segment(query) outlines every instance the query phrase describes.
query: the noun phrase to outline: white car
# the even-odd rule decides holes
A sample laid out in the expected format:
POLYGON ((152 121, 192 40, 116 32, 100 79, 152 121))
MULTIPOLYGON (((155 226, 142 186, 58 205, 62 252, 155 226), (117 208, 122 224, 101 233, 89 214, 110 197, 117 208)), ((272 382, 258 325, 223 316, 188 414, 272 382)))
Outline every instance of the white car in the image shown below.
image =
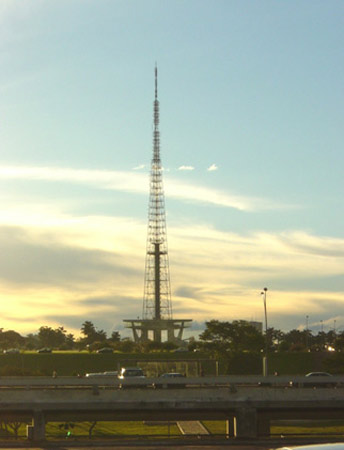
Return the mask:
POLYGON ((145 376, 142 369, 137 367, 123 368, 125 367, 121 368, 120 374, 118 377, 119 379, 134 378, 145 378, 145 376))
POLYGON ((146 383, 142 382, 146 377, 145 376, 142 369, 138 367, 132 367, 124 368, 125 367, 121 368, 120 374, 118 377, 121 381, 121 382, 119 386, 120 389, 127 388, 145 388, 147 387, 146 383))
POLYGON ((116 371, 106 371, 108 372, 92 373, 88 373, 84 376, 88 378, 91 377, 109 377, 111 376, 116 377, 118 376, 118 372, 116 371))
POLYGON ((344 443, 329 443, 327 444, 316 444, 298 446, 286 447, 284 447, 276 450, 344 450, 344 443))

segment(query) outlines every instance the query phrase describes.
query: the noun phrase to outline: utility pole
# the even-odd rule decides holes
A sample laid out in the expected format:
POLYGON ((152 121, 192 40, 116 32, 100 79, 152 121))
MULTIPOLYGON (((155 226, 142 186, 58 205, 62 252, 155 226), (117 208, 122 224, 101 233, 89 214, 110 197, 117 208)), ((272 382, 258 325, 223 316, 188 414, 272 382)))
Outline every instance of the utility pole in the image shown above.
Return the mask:
POLYGON ((267 312, 267 308, 266 299, 268 288, 264 286, 263 292, 262 290, 261 295, 263 295, 264 308, 265 324, 265 355, 263 359, 263 376, 268 376, 268 331, 267 312))
POLYGON ((306 316, 306 349, 308 352, 309 344, 309 338, 308 323, 309 316, 307 314, 306 316))

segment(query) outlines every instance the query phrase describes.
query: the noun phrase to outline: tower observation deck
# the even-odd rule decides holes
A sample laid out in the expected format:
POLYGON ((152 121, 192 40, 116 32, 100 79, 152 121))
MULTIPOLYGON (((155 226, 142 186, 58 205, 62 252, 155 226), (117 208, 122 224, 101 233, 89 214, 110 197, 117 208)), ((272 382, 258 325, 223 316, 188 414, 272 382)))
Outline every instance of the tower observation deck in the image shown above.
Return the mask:
POLYGON ((144 287, 143 308, 143 318, 135 320, 124 319, 126 326, 132 329, 134 340, 138 342, 150 341, 150 333, 154 342, 162 342, 162 332, 167 332, 167 341, 181 343, 184 328, 190 325, 191 319, 172 319, 172 308, 167 237, 164 192, 162 174, 163 170, 160 157, 159 105, 158 96, 158 80, 157 67, 155 67, 155 97, 153 107, 153 156, 151 161, 149 207, 144 287), (178 331, 177 337, 174 331, 178 331))

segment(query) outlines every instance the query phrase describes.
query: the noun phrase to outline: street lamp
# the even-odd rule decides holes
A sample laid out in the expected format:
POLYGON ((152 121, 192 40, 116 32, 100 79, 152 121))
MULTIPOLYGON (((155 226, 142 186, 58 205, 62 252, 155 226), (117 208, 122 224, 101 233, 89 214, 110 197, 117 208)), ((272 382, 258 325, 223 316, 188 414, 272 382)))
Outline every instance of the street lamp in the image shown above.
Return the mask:
POLYGON ((308 352, 309 340, 308 324, 308 322, 309 317, 307 314, 306 317, 306 349, 308 352))
POLYGON ((265 324, 265 335, 266 333, 265 340, 265 356, 263 359, 263 375, 266 376, 268 375, 268 331, 267 314, 266 297, 268 288, 264 286, 263 292, 262 290, 261 295, 263 295, 264 306, 265 324))

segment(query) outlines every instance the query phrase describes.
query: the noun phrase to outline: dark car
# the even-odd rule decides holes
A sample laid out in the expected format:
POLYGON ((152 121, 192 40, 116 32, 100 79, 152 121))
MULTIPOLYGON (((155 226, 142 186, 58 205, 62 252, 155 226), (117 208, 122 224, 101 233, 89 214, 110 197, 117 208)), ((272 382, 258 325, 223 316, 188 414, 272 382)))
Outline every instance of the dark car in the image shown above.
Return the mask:
POLYGON ((307 388, 328 387, 333 387, 337 386, 337 383, 331 380, 332 376, 330 373, 324 372, 310 372, 305 375, 303 379, 299 379, 298 381, 290 381, 289 383, 290 387, 303 387, 307 388), (325 380, 328 379, 328 381, 325 380))
POLYGON ((104 348, 99 349, 98 348, 97 353, 102 354, 109 353, 113 353, 113 349, 108 347, 104 347, 104 348))
POLYGON ((333 376, 329 373, 325 372, 311 372, 305 375, 307 377, 329 377, 333 376))
POLYGON ((171 373, 166 373, 161 375, 160 378, 185 378, 185 376, 183 374, 175 372, 169 372, 171 373))
POLYGON ((320 379, 324 379, 332 377, 333 376, 329 373, 325 372, 311 372, 305 375, 306 379, 307 377, 307 382, 305 383, 305 387, 314 387, 312 388, 321 387, 333 387, 337 384, 330 381, 332 380, 330 380, 327 382, 319 382, 315 380, 320 379), (310 382, 312 380, 316 381, 314 383, 310 382))
POLYGON ((162 374, 159 378, 159 381, 155 382, 153 385, 154 388, 165 388, 163 389, 170 388, 185 388, 186 385, 185 382, 181 382, 173 383, 175 382, 170 383, 169 381, 171 380, 180 379, 185 379, 185 375, 181 373, 173 372, 169 372, 171 373, 166 373, 162 374))
POLYGON ((52 353, 52 350, 50 348, 44 347, 44 348, 39 349, 38 348, 37 353, 52 353))

